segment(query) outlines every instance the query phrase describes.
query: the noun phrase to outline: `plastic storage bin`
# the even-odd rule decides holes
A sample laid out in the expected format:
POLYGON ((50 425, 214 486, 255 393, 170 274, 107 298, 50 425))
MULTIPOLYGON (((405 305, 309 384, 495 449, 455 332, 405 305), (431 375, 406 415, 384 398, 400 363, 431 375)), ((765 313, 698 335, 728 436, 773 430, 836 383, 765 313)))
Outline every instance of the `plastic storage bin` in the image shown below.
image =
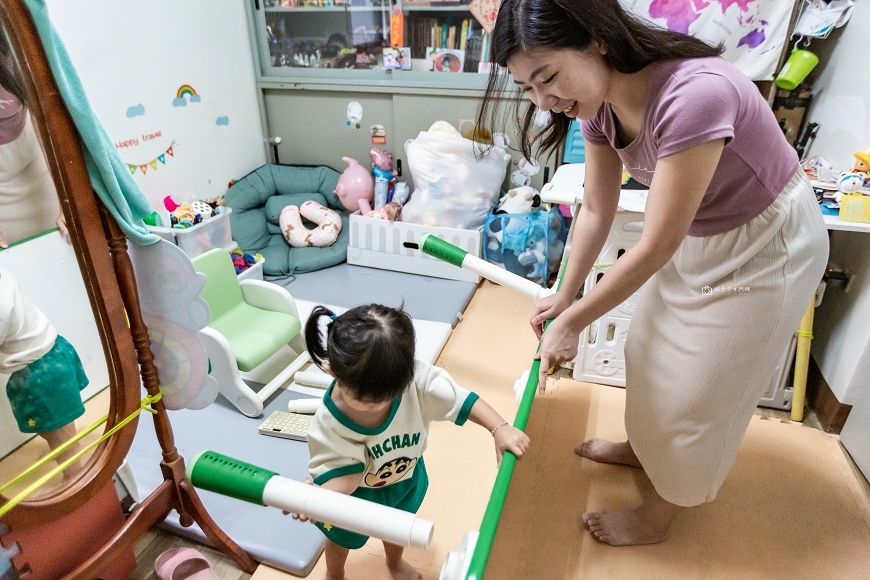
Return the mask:
POLYGON ((481 231, 423 225, 398 221, 393 222, 362 216, 358 214, 351 214, 349 221, 350 233, 347 254, 347 262, 351 264, 454 280, 477 283, 481 280, 478 275, 424 254, 420 251, 404 247, 404 242, 417 242, 424 233, 434 235, 461 248, 474 256, 481 257, 481 231))
POLYGON ((227 207, 225 213, 217 215, 191 227, 183 229, 152 226, 148 226, 148 230, 178 245, 186 254, 192 258, 214 248, 223 248, 230 252, 237 246, 232 239, 230 227, 230 220, 231 208, 227 207))
POLYGON ((263 266, 265 260, 261 260, 253 265, 247 269, 238 274, 238 278, 240 281, 245 279, 258 280, 263 280, 263 266))

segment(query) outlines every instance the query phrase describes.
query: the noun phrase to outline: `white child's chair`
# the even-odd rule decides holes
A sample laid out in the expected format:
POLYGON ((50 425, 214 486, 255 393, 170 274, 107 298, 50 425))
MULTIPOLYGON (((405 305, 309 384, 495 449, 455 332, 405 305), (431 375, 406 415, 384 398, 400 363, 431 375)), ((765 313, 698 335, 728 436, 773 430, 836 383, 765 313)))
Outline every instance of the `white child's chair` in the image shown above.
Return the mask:
POLYGON ((287 290, 274 284, 258 280, 238 280, 230 255, 226 250, 216 248, 192 259, 195 269, 209 279, 201 295, 211 308, 211 322, 198 333, 207 350, 212 375, 218 382, 219 392, 244 414, 253 418, 263 413, 264 402, 310 360, 305 344, 302 326, 294 300, 287 290), (242 378, 242 374, 254 371, 286 345, 296 354, 292 362, 258 391, 254 391, 242 378))

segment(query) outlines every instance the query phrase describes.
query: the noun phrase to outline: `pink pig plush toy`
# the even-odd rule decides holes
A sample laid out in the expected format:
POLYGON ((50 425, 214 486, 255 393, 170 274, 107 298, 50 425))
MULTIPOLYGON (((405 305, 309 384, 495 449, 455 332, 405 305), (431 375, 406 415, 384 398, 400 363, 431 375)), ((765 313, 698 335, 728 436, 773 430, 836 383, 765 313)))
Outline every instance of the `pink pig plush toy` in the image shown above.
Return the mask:
POLYGON ((352 212, 359 211, 364 215, 371 210, 371 205, 374 194, 374 181, 371 173, 354 159, 347 157, 342 157, 348 166, 340 176, 334 192, 339 198, 343 206, 352 212))

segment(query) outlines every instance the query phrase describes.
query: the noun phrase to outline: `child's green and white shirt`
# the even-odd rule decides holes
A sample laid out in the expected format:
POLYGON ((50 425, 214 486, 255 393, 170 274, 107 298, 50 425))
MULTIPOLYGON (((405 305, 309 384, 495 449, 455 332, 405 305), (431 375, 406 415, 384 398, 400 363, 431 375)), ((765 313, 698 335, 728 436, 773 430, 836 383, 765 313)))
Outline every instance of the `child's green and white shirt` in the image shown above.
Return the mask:
POLYGON ((411 478, 418 460, 426 449, 430 422, 435 421, 454 421, 458 426, 465 423, 478 395, 457 385, 447 372, 441 368, 416 361, 414 380, 404 392, 393 400, 389 416, 381 426, 371 428, 360 425, 345 416, 332 399, 332 385, 326 392, 323 405, 316 412, 307 433, 310 456, 309 469, 315 484, 320 485, 334 478, 356 473, 361 474, 360 487, 379 488, 411 478))

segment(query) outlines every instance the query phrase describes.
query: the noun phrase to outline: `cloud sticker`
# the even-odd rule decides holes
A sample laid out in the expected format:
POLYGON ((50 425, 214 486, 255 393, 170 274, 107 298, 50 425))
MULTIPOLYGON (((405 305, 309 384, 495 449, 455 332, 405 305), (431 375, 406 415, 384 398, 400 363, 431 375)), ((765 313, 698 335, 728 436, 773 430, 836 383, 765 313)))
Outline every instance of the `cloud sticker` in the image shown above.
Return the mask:
POLYGON ((145 114, 145 110, 144 105, 140 103, 139 105, 128 107, 126 114, 127 118, 132 118, 138 116, 142 116, 145 114))
POLYGON ((216 120, 216 125, 221 126, 225 126, 229 124, 229 120, 228 116, 221 116, 223 117, 218 117, 216 120))
POLYGON ((187 106, 187 101, 184 97, 181 97, 173 99, 172 104, 175 107, 183 107, 187 106))
POLYGON ((201 100, 201 96, 199 95, 191 95, 189 98, 190 102, 193 103, 199 103, 201 100))

